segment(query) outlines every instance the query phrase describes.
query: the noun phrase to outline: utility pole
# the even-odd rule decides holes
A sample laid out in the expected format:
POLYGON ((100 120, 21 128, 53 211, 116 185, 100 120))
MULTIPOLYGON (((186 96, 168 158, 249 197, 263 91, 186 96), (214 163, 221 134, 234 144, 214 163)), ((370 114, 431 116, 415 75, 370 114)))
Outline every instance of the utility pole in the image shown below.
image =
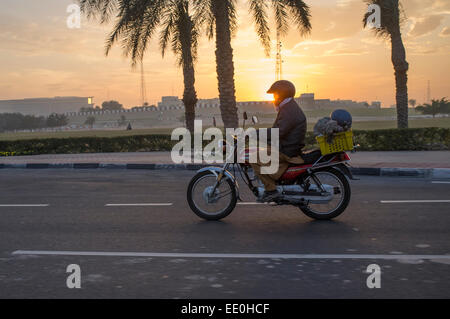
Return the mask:
POLYGON ((276 81, 283 79, 282 78, 282 65, 283 63, 281 51, 282 49, 282 45, 280 37, 280 32, 277 32, 277 44, 276 63, 276 81))
POLYGON ((145 79, 144 68, 143 63, 143 59, 141 59, 141 66, 140 64, 141 70, 141 106, 144 106, 147 101, 147 95, 145 79))
POLYGON ((431 101, 431 91, 430 80, 428 80, 427 91, 427 103, 430 103, 431 101))

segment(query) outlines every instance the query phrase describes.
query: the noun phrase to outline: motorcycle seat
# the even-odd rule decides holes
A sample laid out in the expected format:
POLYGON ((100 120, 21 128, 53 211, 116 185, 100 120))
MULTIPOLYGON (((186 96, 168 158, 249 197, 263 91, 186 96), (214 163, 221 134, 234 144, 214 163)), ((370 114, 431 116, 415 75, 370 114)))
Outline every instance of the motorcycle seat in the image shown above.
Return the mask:
POLYGON ((310 151, 304 152, 300 155, 303 159, 306 162, 303 164, 312 164, 316 162, 322 155, 320 150, 315 149, 310 151))

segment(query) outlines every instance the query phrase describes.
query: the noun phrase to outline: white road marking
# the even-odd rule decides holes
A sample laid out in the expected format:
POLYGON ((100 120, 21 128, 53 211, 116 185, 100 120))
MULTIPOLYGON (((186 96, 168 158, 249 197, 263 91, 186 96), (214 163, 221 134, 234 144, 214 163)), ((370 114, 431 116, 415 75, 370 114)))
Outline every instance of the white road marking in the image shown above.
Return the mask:
POLYGON ((266 205, 267 203, 249 202, 241 202, 236 205, 266 205))
POLYGON ((383 204, 387 204, 404 203, 450 203, 450 200, 381 200, 383 201, 379 201, 383 204))
POLYGON ((48 204, 0 204, 0 207, 46 207, 51 206, 48 204))
POLYGON ((442 181, 434 181, 431 183, 436 184, 450 184, 450 182, 442 181))
POLYGON ((150 206, 171 206, 174 204, 172 203, 131 203, 129 204, 107 204, 104 206, 109 207, 136 207, 143 206, 141 207, 150 206))
POLYGON ((61 256, 83 256, 106 257, 148 257, 171 258, 230 258, 253 259, 339 259, 373 259, 396 260, 450 260, 450 255, 412 255, 360 254, 231 254, 209 253, 179 253, 125 252, 111 252, 77 251, 33 251, 19 250, 13 252, 12 255, 38 255, 61 256))

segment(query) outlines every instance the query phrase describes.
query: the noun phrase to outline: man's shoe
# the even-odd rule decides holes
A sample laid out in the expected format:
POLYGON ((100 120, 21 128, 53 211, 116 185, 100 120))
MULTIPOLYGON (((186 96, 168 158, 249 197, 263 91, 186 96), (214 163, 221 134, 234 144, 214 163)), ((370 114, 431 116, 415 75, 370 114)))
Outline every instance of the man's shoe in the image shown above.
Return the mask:
POLYGON ((272 202, 280 197, 280 192, 279 194, 278 190, 273 190, 275 191, 265 191, 263 195, 258 201, 259 202, 263 203, 272 202))

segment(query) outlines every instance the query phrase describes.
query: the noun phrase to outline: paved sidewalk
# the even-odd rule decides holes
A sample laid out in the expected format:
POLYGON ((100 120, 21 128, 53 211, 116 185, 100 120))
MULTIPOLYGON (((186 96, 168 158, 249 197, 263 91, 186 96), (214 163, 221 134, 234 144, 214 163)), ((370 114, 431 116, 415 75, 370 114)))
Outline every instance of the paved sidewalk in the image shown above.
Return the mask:
MULTIPOLYGON (((82 154, 41 155, 29 156, 5 157, 0 157, 0 164, 84 164, 88 163, 109 164, 173 164, 169 152, 143 152, 141 153, 104 153, 82 154)), ((374 168, 421 168, 425 169, 438 168, 450 168, 450 151, 404 151, 400 152, 358 152, 350 155, 352 159, 351 165, 355 167, 374 168)))

